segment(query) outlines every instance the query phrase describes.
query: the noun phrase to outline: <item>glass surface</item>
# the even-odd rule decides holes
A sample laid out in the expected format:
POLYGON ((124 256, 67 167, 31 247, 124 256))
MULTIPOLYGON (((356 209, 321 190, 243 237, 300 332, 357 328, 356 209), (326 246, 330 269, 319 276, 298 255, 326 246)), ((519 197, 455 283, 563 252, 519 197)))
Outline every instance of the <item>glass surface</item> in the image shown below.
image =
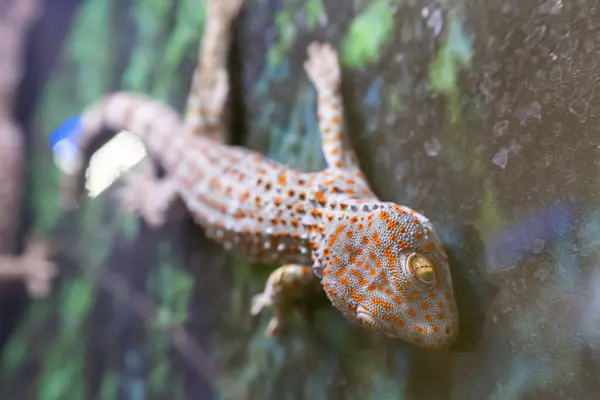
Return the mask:
POLYGON ((116 209, 109 189, 73 214, 61 216, 55 204, 57 168, 48 149, 47 138, 54 129, 102 95, 118 88, 145 92, 182 110, 205 17, 202 0, 181 0, 173 9, 170 2, 141 0, 124 7, 111 0, 85 0, 78 5, 69 23, 66 11, 47 11, 46 19, 34 33, 32 58, 47 66, 44 36, 55 30, 68 30, 46 81, 40 78, 33 126, 32 191, 36 230, 52 234, 64 262, 62 279, 51 299, 32 303, 2 352, 2 391, 23 398, 64 399, 302 398, 319 399, 598 399, 600 364, 600 101, 596 93, 600 73, 600 16, 597 0, 505 0, 440 2, 425 0, 342 2, 331 0, 248 1, 238 23, 232 66, 234 112, 229 113, 234 139, 298 169, 311 172, 324 167, 316 115, 316 94, 303 69, 307 45, 314 40, 330 40, 341 53, 348 132, 371 185, 382 199, 408 205, 428 215, 448 248, 461 321, 458 341, 448 350, 425 350, 354 327, 327 304, 314 310, 311 323, 291 314, 287 333, 278 341, 263 337, 269 314, 254 320, 249 314, 250 297, 261 290, 272 266, 253 265, 208 242, 180 208, 167 226, 156 232, 147 229, 134 217, 116 209))

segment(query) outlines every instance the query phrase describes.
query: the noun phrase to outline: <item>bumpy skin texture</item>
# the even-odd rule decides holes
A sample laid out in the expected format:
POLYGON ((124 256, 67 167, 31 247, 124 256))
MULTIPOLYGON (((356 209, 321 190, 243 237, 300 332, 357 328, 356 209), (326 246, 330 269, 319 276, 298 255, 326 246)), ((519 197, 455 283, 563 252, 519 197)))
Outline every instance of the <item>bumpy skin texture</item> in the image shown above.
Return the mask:
MULTIPOLYGON (((309 57, 304 67, 318 93, 318 112, 323 148, 328 168, 318 173, 301 173, 246 148, 226 145, 208 125, 201 110, 211 109, 209 119, 216 120, 221 114, 227 91, 227 78, 222 57, 214 62, 200 63, 196 74, 214 77, 214 84, 193 87, 191 96, 203 102, 193 117, 202 121, 193 128, 181 121, 169 107, 141 95, 118 93, 110 95, 88 109, 83 116, 83 130, 79 147, 83 153, 104 125, 116 130, 127 129, 140 137, 150 152, 169 172, 161 182, 153 177, 134 175, 121 197, 126 207, 141 214, 150 224, 159 225, 164 221, 164 212, 172 200, 178 197, 183 200, 194 219, 214 241, 255 261, 284 264, 271 274, 264 292, 254 297, 251 312, 256 314, 266 307, 274 307, 275 311, 267 330, 267 335, 274 335, 279 331, 289 298, 296 296, 308 285, 320 283, 334 306, 349 320, 369 329, 425 347, 442 347, 450 344, 456 338, 458 318, 447 257, 428 219, 410 208, 379 200, 370 188, 343 133, 343 109, 339 92, 340 72, 337 54, 330 45, 313 43, 308 49, 309 57)), ((220 20, 207 26, 229 26, 242 0, 208 0, 209 17, 220 20)), ((225 48, 226 42, 212 43, 207 37, 222 40, 227 35, 212 35, 207 31, 203 47, 225 48)), ((74 175, 65 177, 66 187, 71 189, 82 169, 74 175)), ((74 199, 76 192, 70 192, 69 198, 74 199)))
POLYGON ((37 297, 46 295, 50 291, 51 280, 56 273, 56 268, 48 259, 49 250, 43 240, 31 237, 23 255, 12 255, 17 245, 21 218, 20 210, 25 182, 24 168, 26 163, 23 132, 12 116, 15 93, 23 71, 22 56, 26 32, 39 16, 41 6, 37 0, 9 0, 0 4, 0 156, 1 163, 0 177, 0 238, 0 280, 4 281, 20 279, 24 281, 30 294, 37 297))

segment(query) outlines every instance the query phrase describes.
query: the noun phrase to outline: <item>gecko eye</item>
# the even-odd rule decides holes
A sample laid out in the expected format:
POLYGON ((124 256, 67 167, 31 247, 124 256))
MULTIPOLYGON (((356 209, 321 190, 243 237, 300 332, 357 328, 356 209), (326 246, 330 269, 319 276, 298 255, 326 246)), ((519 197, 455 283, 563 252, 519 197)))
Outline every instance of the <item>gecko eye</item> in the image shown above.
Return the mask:
POLYGON ((435 276, 433 263, 427 258, 423 256, 419 255, 413 255, 409 260, 409 265, 410 269, 414 275, 420 280, 426 283, 433 283, 435 276))

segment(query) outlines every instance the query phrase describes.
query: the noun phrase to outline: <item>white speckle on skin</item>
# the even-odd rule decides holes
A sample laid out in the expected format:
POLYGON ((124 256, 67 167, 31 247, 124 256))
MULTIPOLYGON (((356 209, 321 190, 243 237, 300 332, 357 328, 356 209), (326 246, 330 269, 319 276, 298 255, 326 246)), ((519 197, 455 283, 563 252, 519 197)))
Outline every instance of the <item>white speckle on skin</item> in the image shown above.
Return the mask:
POLYGON ((277 247, 277 251, 281 252, 285 249, 285 245, 282 243, 280 243, 277 247))

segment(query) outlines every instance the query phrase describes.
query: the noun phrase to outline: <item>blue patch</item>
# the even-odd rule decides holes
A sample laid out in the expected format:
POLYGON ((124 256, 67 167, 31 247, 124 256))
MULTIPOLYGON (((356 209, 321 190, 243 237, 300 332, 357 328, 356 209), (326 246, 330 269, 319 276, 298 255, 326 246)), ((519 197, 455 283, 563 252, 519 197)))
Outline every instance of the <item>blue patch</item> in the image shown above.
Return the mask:
POLYGON ((51 134, 49 138, 49 145, 51 149, 55 147, 56 144, 63 140, 66 140, 74 144, 76 140, 81 133, 81 116, 73 116, 68 119, 54 131, 51 134))
POLYGON ((493 272, 512 268, 527 259, 542 251, 544 247, 551 244, 569 233, 575 219, 575 213, 574 204, 568 202, 554 204, 542 210, 530 217, 513 223, 500 233, 486 241, 486 257, 488 269, 493 272))

